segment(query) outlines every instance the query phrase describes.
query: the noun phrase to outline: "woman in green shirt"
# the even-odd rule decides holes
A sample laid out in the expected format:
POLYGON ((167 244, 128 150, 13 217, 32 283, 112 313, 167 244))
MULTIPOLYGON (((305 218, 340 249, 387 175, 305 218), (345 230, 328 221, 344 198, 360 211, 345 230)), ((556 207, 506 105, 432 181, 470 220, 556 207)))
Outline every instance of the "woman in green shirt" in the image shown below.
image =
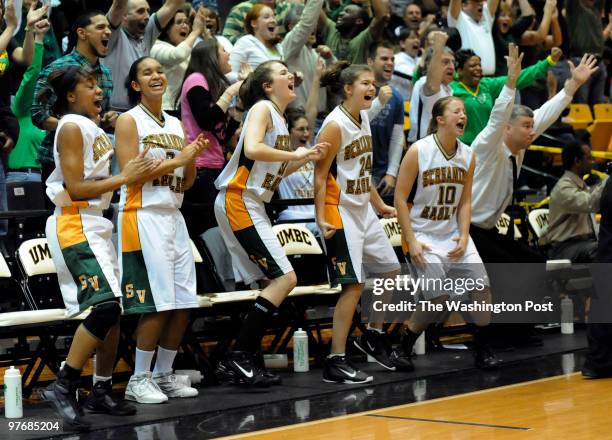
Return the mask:
POLYGON ((44 37, 50 26, 48 20, 39 20, 30 31, 35 33, 34 55, 32 62, 25 73, 12 105, 12 110, 18 121, 20 129, 20 134, 17 144, 10 154, 8 161, 8 171, 6 182, 27 181, 41 181, 40 164, 38 160, 38 151, 45 136, 45 131, 39 129, 32 123, 30 111, 34 96, 34 91, 42 65, 44 50, 44 37))
MULTIPOLYGON (((463 135, 460 140, 469 145, 486 125, 493 107, 494 102, 500 94, 507 79, 507 76, 487 77, 482 77, 481 59, 470 49, 462 49, 455 53, 457 73, 457 79, 450 83, 453 95, 459 97, 464 101, 467 117, 467 126, 463 135)), ((533 65, 522 70, 517 81, 516 88, 520 89, 530 86, 536 81, 545 77, 550 66, 556 64, 563 52, 558 48, 553 48, 550 55, 545 59, 533 65)))

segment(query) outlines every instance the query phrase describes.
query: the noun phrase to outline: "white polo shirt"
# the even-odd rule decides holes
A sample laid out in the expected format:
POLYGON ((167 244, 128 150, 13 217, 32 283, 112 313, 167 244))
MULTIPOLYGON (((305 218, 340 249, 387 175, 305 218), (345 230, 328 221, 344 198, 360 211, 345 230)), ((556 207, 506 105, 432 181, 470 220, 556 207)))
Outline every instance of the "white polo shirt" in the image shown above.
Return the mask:
MULTIPOLYGON (((488 124, 470 146, 476 155, 476 163, 472 188, 472 214, 471 223, 485 229, 492 229, 507 207, 511 203, 513 179, 512 172, 512 164, 510 158, 512 153, 503 141, 503 133, 505 125, 510 117, 514 93, 509 96, 509 88, 505 87, 496 101, 488 124)), ((534 111, 534 128, 537 138, 558 119, 561 113, 573 99, 562 90, 540 108, 534 111)), ((518 179, 526 150, 521 150, 516 156, 518 179)))
POLYGON ((462 49, 472 49, 481 59, 483 75, 493 75, 495 71, 496 56, 492 33, 492 29, 494 22, 494 18, 491 14, 485 2, 482 19, 478 22, 474 21, 469 15, 461 11, 456 21, 452 16, 449 8, 447 16, 448 26, 457 28, 462 40, 462 49))

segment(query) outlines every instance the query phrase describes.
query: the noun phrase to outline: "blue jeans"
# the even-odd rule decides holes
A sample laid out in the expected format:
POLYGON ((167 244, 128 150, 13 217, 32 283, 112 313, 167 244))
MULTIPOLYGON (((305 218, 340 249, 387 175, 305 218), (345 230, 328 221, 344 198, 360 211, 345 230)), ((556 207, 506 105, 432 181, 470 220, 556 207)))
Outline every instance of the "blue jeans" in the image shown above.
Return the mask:
POLYGON ((9 171, 6 176, 6 183, 23 182, 41 182, 41 173, 21 172, 9 171))

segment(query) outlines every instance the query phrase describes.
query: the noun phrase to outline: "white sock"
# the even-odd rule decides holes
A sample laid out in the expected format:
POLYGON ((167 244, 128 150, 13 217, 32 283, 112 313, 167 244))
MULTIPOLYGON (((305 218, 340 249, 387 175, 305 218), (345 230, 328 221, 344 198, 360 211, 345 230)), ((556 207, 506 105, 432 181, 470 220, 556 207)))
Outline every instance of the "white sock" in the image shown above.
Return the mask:
POLYGON ((172 367, 177 351, 175 350, 169 350, 162 347, 158 345, 157 356, 155 366, 153 372, 155 374, 172 372, 172 367))
POLYGON ((95 379, 94 384, 98 382, 102 382, 107 381, 112 379, 112 376, 106 377, 95 375, 95 379))
POLYGON ((135 369, 134 374, 137 374, 145 372, 151 372, 151 364, 155 351, 144 351, 137 348, 136 347, 135 365, 135 369))
POLYGON ((327 358, 331 358, 336 356, 343 357, 345 356, 345 353, 330 353, 327 357, 327 358))

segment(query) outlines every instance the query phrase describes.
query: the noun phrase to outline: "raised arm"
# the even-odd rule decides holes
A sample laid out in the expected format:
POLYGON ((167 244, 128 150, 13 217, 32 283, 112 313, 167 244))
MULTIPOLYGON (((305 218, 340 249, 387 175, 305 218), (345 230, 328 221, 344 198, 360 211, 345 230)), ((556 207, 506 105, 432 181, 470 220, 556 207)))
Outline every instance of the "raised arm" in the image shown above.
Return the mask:
POLYGON ((508 74, 504 88, 496 100, 492 111, 486 126, 477 136, 474 140, 471 145, 472 150, 481 154, 501 147, 503 143, 503 138, 504 130, 510 119, 513 109, 516 86, 517 81, 520 74, 523 55, 518 53, 518 48, 515 44, 510 44, 507 59, 508 74))
POLYGON ((537 14, 536 13, 532 6, 529 2, 528 0, 518 0, 518 2, 522 17, 523 16, 534 16, 537 14))
POLYGON ((390 14, 388 0, 372 0, 372 4, 374 16, 369 26, 370 33, 371 33, 374 40, 378 40, 382 38, 383 32, 388 21, 390 17, 390 14))
POLYGON ((186 0, 166 0, 162 6, 156 13, 157 20, 161 29, 165 28, 175 14, 177 10, 183 6, 186 0))
POLYGON ((323 0, 309 0, 303 10, 301 16, 297 24, 286 35, 281 43, 283 50, 285 59, 290 60, 296 57, 306 45, 309 37, 316 30, 317 24, 323 4, 323 0))
POLYGON ((556 10, 557 6, 557 0, 546 0, 543 17, 537 31, 526 31, 522 36, 520 41, 521 45, 531 46, 544 43, 549 33, 553 14, 556 10))
POLYGON ((8 0, 4 9, 4 21, 6 26, 4 30, 0 35, 0 53, 3 53, 7 48, 13 36, 13 34, 17 26, 17 20, 15 12, 14 4, 12 0, 8 0))
POLYGON ((22 47, 15 50, 12 55, 14 61, 23 66, 27 66, 31 64, 34 52, 34 27, 36 23, 44 17, 48 9, 48 5, 45 5, 35 10, 36 2, 32 2, 26 18, 26 32, 22 47))
POLYGON ((456 22, 459 18, 461 11, 461 0, 450 0, 450 2, 448 10, 448 18, 452 18, 452 19, 455 23, 450 23, 451 20, 449 20, 449 27, 453 27, 455 26, 456 22))
POLYGON ((117 29, 121 24, 125 15, 127 14, 128 6, 128 0, 113 0, 113 1, 107 13, 107 18, 110 24, 113 29, 117 29))
POLYGON ((487 0, 487 6, 491 17, 495 17, 500 1, 501 0, 487 0))
POLYGON ((427 97, 433 95, 439 92, 441 85, 443 74, 442 57, 448 36, 445 32, 435 31, 433 34, 433 50, 431 59, 427 71, 426 81, 424 87, 424 93, 427 97))

